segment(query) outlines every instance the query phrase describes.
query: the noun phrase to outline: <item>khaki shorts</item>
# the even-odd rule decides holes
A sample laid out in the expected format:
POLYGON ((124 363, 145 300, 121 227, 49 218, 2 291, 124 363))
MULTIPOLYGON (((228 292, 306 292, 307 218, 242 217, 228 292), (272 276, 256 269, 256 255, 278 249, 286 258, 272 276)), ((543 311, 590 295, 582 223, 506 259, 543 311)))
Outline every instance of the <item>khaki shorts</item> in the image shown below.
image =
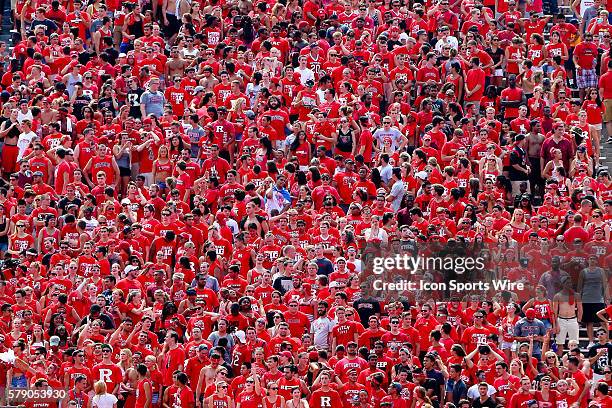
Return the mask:
POLYGON ((603 122, 606 123, 612 121, 612 99, 608 99, 604 100, 605 111, 603 117, 603 122))

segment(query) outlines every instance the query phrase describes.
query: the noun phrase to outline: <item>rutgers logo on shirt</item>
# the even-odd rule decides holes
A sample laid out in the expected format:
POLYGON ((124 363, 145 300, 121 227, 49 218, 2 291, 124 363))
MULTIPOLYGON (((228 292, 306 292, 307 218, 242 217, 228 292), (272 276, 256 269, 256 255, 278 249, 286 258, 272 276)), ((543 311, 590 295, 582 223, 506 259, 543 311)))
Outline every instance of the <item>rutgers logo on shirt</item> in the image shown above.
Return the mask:
POLYGON ((548 305, 544 304, 541 304, 536 306, 537 312, 540 316, 544 316, 548 315, 548 305))
POLYGON ((102 368, 100 369, 99 370, 99 381, 101 381, 107 383, 112 383, 112 379, 111 378, 112 374, 112 370, 110 369, 102 368))
POLYGON ((220 39, 220 33, 215 31, 210 31, 212 32, 208 32, 208 36, 207 37, 209 46, 210 45, 215 45, 219 43, 220 39))
POLYGON ((222 101, 225 102, 228 97, 230 96, 231 92, 231 90, 219 90, 219 95, 222 101))
POLYGON ((179 104, 183 102, 184 98, 184 94, 182 93, 176 93, 172 92, 171 94, 170 92, 170 97, 175 104, 179 104))
POLYGON ((273 261, 278 258, 279 254, 278 251, 264 251, 264 255, 269 261, 273 261))
POLYGON ((320 399, 320 407, 331 407, 331 397, 323 396, 321 396, 320 399))
POLYGON ((15 243, 17 250, 22 251, 27 250, 29 247, 29 242, 26 240, 16 240, 15 243))
POLYGON ((476 333, 472 335, 472 342, 478 346, 487 344, 487 338, 486 334, 480 333, 476 333))
POLYGON ((312 107, 316 106, 316 102, 313 98, 309 96, 306 96, 302 98, 302 102, 304 106, 308 107, 312 107))
POLYGON ((342 180, 342 184, 343 184, 350 187, 351 186, 357 182, 357 178, 355 177, 344 177, 342 180))
POLYGON ((181 290, 178 291, 173 294, 173 298, 175 302, 179 302, 186 298, 186 295, 185 291, 181 290))
POLYGON ((57 148, 60 144, 61 139, 59 138, 53 138, 48 140, 48 144, 51 150, 52 149, 57 148))

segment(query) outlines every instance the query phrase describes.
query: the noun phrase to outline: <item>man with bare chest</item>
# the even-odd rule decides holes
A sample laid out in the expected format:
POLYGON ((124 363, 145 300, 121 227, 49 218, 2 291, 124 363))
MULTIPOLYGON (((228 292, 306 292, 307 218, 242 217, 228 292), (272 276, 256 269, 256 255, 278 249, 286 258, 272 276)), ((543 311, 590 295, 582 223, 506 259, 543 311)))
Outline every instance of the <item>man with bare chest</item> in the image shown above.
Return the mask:
POLYGON ((177 47, 172 47, 171 51, 171 55, 170 59, 166 62, 166 67, 165 78, 172 78, 178 76, 183 77, 185 74, 185 69, 189 66, 190 62, 180 57, 179 51, 177 47))
POLYGON ((57 120, 58 112, 58 111, 52 108, 48 99, 44 98, 42 101, 43 107, 41 111, 41 117, 40 115, 42 125, 46 125, 57 120))
POLYGON ((553 296, 553 312, 557 317, 557 331, 556 339, 558 354, 562 356, 566 338, 567 336, 571 340, 578 341, 579 335, 579 323, 582 319, 583 310, 582 303, 580 296, 573 288, 573 282, 570 276, 565 276, 561 278, 562 289, 553 296))
POLYGON ((531 171, 530 176, 531 190, 536 195, 542 196, 544 191, 544 180, 541 175, 540 168, 540 158, 541 146, 545 138, 541 132, 542 130, 541 125, 539 120, 532 120, 530 123, 530 131, 526 138, 527 143, 526 146, 527 153, 532 171, 531 171))
POLYGON ((213 76, 213 71, 210 66, 206 66, 203 70, 203 77, 200 79, 199 84, 200 86, 204 87, 206 92, 213 92, 216 85, 220 83, 218 79, 213 76))
POLYGON ((227 375, 227 369, 221 365, 221 356, 217 353, 213 353, 211 356, 210 364, 203 367, 200 372, 196 389, 196 400, 199 400, 201 395, 205 394, 207 389, 213 384, 214 384, 216 379, 222 375, 227 375))

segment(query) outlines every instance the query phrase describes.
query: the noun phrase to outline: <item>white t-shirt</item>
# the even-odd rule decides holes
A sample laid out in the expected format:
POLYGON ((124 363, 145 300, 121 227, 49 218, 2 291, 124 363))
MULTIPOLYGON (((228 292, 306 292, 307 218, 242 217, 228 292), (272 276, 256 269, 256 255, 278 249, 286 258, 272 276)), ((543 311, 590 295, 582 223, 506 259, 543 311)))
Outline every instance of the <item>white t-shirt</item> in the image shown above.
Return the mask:
POLYGON ((22 133, 20 134, 17 142, 17 146, 19 149, 18 158, 17 156, 17 161, 21 160, 24 155, 25 152, 31 142, 33 138, 37 137, 37 134, 32 131, 31 131, 27 133, 22 133))
POLYGON ((25 113, 23 113, 20 109, 18 112, 17 119, 18 123, 22 124, 21 123, 25 120, 29 120, 32 121, 33 119, 33 115, 31 111, 29 110, 25 113))
POLYGON ((447 36, 446 39, 437 41, 435 45, 435 49, 438 53, 442 53, 442 48, 446 45, 450 46, 453 49, 458 50, 458 41, 456 37, 452 36, 447 36))
POLYGON ((311 69, 307 68, 302 69, 298 67, 299 68, 295 68, 294 72, 300 74, 300 81, 303 86, 305 86, 307 81, 311 80, 315 81, 315 77, 314 73, 311 69))
POLYGON ((95 395, 92 400, 92 405, 93 407, 102 408, 113 408, 114 404, 116 404, 118 400, 116 396, 112 394, 107 393, 105 394, 95 395))

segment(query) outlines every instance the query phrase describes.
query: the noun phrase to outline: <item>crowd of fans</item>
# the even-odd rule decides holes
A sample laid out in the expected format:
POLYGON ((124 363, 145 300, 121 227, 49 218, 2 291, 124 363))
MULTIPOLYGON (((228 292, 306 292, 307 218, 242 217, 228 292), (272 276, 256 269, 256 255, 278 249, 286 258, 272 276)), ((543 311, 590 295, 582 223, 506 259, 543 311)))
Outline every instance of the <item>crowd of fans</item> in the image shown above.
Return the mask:
MULTIPOLYGON (((611 271, 612 182, 602 148, 612 137, 611 1, 503 0, 144 0, 134 3, 111 0, 12 0, 13 44, 0 43, 0 161, 0 404, 42 408, 471 408, 612 408, 611 271), (409 290, 393 294, 369 288, 373 274, 364 254, 460 255, 470 248, 486 256, 486 269, 473 279, 507 278, 525 285, 519 290, 461 292, 409 290)), ((449 275, 434 269, 417 271, 415 278, 443 284, 449 275)), ((384 276, 392 280, 404 276, 391 269, 384 276)))

